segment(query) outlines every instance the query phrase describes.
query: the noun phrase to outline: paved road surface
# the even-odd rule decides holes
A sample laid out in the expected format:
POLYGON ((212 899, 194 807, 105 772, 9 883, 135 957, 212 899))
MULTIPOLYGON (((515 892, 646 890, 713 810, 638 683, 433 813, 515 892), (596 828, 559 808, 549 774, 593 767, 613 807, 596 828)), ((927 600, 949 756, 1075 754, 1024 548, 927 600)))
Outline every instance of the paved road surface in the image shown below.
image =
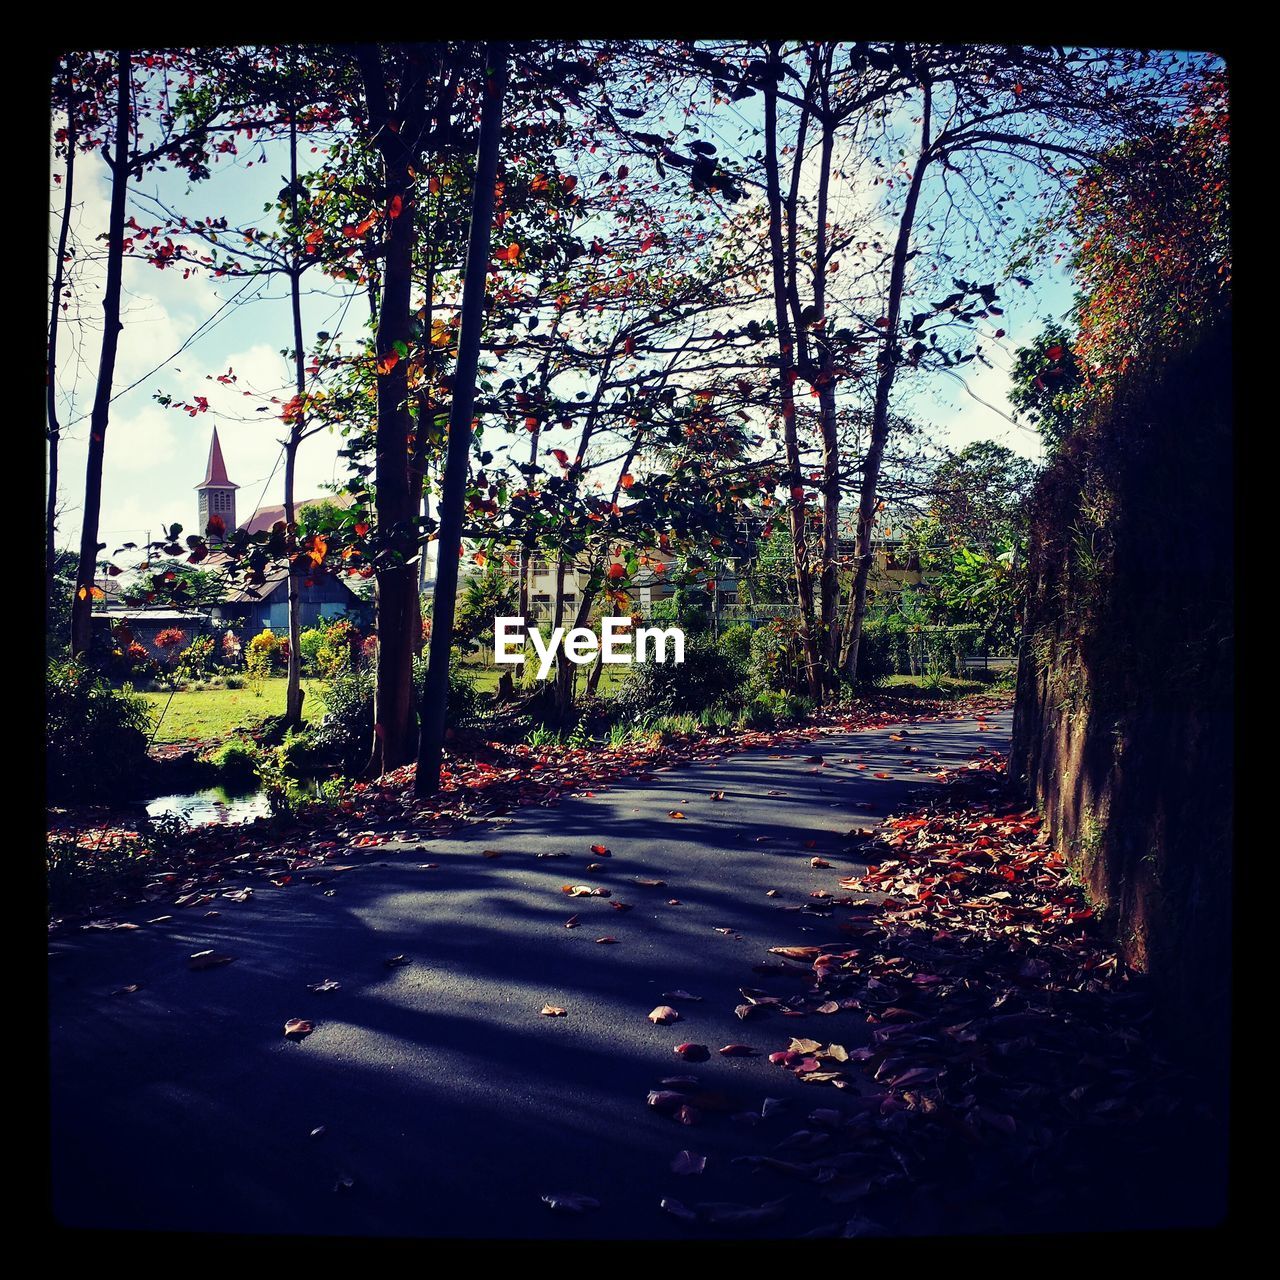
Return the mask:
POLYGON ((1007 712, 981 732, 973 720, 911 725, 904 743, 884 729, 830 738, 785 753, 756 750, 709 764, 683 766, 547 809, 530 809, 412 849, 359 851, 329 886, 256 887, 250 903, 218 902, 219 916, 155 906, 119 918, 141 922, 169 910, 172 922, 112 933, 81 932, 50 945, 53 1207, 65 1226, 391 1236, 676 1238, 743 1234, 743 1229, 691 1228, 659 1210, 658 1200, 763 1202, 792 1192, 794 1211, 758 1233, 793 1235, 843 1216, 774 1174, 751 1175, 727 1157, 770 1150, 812 1106, 839 1105, 836 1092, 802 1085, 763 1058, 718 1058, 718 1046, 741 1041, 772 1052, 792 1033, 857 1044, 866 1038, 856 1015, 740 1022, 733 1014, 740 986, 769 986, 750 970, 770 946, 822 942, 838 937, 833 924, 795 910, 815 887, 835 890, 837 872, 809 866, 821 854, 847 875, 858 870, 841 837, 898 809, 940 768, 1008 743, 1007 712), (664 1075, 693 1072, 757 1110, 765 1095, 789 1100, 791 1119, 685 1128, 645 1107, 645 1095, 664 1075), (681 1005, 681 1023, 656 1027, 645 1017, 665 992, 681 988, 705 1000, 681 1005), (603 1207, 580 1217, 550 1212, 539 1197, 568 1190, 595 1196, 603 1207), (677 1178, 668 1166, 682 1148, 711 1156, 705 1175, 677 1178), (713 1060, 694 1069, 673 1057, 672 1046, 690 1040, 710 1045, 713 1060), (232 965, 191 973, 185 958, 206 947, 235 956, 232 965), (570 899, 560 889, 567 882, 605 885, 614 897, 570 899), (310 1018, 316 1030, 300 1043, 282 1037, 286 1019, 310 1018), (586 873, 593 842, 612 850, 600 873, 586 873), (665 879, 665 890, 633 886, 634 876, 665 879), (330 995, 306 989, 326 978, 342 984, 330 995), (565 1018, 539 1016, 546 1002, 569 1010, 565 1018), (400 953, 412 962, 390 970, 383 962, 400 953))

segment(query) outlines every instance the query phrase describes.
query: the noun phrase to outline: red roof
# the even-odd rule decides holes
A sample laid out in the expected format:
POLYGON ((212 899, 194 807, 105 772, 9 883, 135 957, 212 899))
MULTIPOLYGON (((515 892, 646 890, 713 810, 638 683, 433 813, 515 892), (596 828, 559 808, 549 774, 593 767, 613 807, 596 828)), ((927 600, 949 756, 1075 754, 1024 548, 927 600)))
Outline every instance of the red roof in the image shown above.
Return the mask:
POLYGON ((216 428, 214 426, 205 477, 195 488, 215 487, 238 490, 239 486, 230 481, 226 469, 216 428))
MULTIPOLYGON (((259 507, 241 527, 250 534, 272 529, 272 525, 285 520, 285 509, 283 503, 259 507)), ((322 503, 329 503, 337 507, 344 508, 353 504, 353 497, 346 493, 326 495, 295 502, 295 515, 304 509, 322 503)))

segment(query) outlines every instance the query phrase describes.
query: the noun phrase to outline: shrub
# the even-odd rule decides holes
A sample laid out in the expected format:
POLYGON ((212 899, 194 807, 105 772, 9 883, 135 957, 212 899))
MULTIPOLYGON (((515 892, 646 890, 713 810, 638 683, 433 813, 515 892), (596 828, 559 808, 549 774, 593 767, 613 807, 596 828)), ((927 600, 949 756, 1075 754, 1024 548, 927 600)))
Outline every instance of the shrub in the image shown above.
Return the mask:
POLYGON ((74 661, 56 660, 48 663, 46 695, 47 772, 49 800, 58 802, 129 793, 144 766, 152 716, 146 702, 128 686, 115 691, 103 676, 74 661))
POLYGON ((752 637, 755 631, 749 622, 738 622, 728 625, 721 634, 719 642, 720 649, 729 660, 745 671, 750 664, 752 637))
POLYGON ((280 648, 280 641, 269 628, 264 628, 262 632, 254 636, 248 643, 245 662, 246 671, 253 681, 260 681, 271 675, 279 660, 280 648))
POLYGON ((766 728, 781 723, 802 719, 812 707, 812 702, 808 698, 785 691, 762 690, 748 703, 743 712, 741 723, 747 728, 766 728))
POLYGON ((179 679, 196 680, 212 672, 215 658, 215 643, 212 636, 199 636, 179 654, 174 670, 175 674, 179 679))
POLYGON ((234 631, 228 630, 224 635, 221 642, 221 659, 224 665, 234 667, 240 664, 242 653, 242 646, 239 638, 234 631))
POLYGON ((803 684, 798 627, 794 621, 775 619, 755 630, 751 635, 748 680, 751 689, 757 692, 768 690, 790 689, 799 688, 803 684))
POLYGON ((209 761, 218 771, 220 781, 231 787, 252 787, 257 779, 258 754, 252 744, 240 738, 231 738, 211 754, 209 761))
POLYGON ((352 623, 343 619, 304 630, 300 635, 300 650, 305 673, 331 679, 353 666, 358 643, 358 632, 352 623))
POLYGON ((178 628, 166 628, 156 634, 155 643, 170 659, 186 642, 186 633, 178 628))
POLYGON ((302 630, 299 637, 299 645, 302 670, 304 674, 313 675, 317 670, 317 662, 321 649, 325 642, 325 630, 321 626, 302 630))
POLYGON ((650 662, 633 668, 615 696, 614 707, 619 718, 633 721, 648 717, 700 712, 714 703, 731 696, 742 682, 742 670, 706 637, 699 637, 687 643, 683 664, 650 662))
POLYGON ((142 888, 153 866, 151 852, 139 837, 118 835, 106 840, 66 833, 54 833, 49 836, 46 847, 46 867, 48 906, 51 913, 75 911, 124 892, 133 892, 142 888))
MULTIPOLYGON (((353 771, 363 764, 369 753, 372 741, 374 678, 372 671, 353 671, 349 670, 326 682, 319 694, 326 712, 314 735, 316 748, 335 756, 344 770, 353 771)), ((450 669, 448 712, 447 723, 458 726, 474 715, 481 702, 481 696, 471 681, 462 672, 456 658, 450 669)), ((420 701, 427 668, 427 659, 425 655, 414 660, 414 681, 415 695, 420 701)))
POLYGON ((888 620, 882 617, 867 617, 864 622, 858 651, 857 677, 859 681, 873 685, 878 684, 898 671, 897 638, 888 620))

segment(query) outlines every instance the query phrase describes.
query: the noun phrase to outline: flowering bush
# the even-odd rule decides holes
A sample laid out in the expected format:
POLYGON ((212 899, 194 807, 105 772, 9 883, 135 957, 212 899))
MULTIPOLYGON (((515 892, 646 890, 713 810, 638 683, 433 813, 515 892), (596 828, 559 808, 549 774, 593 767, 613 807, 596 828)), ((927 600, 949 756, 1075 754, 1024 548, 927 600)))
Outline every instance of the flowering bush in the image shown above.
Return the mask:
POLYGON ((241 642, 234 632, 229 630, 224 635, 221 646, 222 658, 224 665, 231 666, 239 666, 242 650, 241 642))
POLYGON ((199 636, 180 654, 174 672, 182 679, 193 680, 203 678, 212 672, 214 661, 214 639, 210 636, 199 636))
POLYGON ((262 632, 254 636, 248 643, 245 663, 247 673, 253 680, 258 681, 270 676, 279 659, 281 645, 279 640, 269 628, 264 628, 262 632))
POLYGON ((166 660, 172 661, 175 655, 186 643, 187 638, 185 632, 178 628, 167 628, 157 633, 154 644, 165 654, 166 660))
POLYGON ((327 625, 322 624, 302 632, 300 636, 300 645, 305 672, 327 679, 333 679, 342 672, 351 669, 354 664, 358 634, 355 627, 345 620, 339 620, 327 625))

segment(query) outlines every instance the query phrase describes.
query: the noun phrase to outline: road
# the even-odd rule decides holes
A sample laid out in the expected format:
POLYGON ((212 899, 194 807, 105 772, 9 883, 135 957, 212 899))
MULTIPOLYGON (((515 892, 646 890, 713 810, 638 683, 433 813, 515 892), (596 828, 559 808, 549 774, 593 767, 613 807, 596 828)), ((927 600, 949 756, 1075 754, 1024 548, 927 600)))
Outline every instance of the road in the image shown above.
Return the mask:
POLYGON ((905 740, 882 728, 675 768, 548 808, 530 808, 419 846, 352 851, 354 866, 322 886, 255 887, 250 902, 217 901, 217 914, 155 906, 118 916, 141 929, 76 933, 50 943, 50 998, 53 1210, 64 1226, 188 1231, 492 1238, 673 1238, 743 1234, 743 1229, 687 1225, 658 1209, 661 1198, 758 1203, 792 1193, 785 1217, 747 1234, 796 1235, 842 1216, 796 1185, 731 1164, 733 1154, 765 1150, 797 1126, 786 1121, 685 1128, 644 1105, 663 1075, 694 1073, 758 1112, 766 1095, 785 1100, 792 1120, 840 1101, 758 1058, 719 1058, 720 1045, 743 1042, 769 1053, 795 1034, 862 1043, 859 1015, 741 1023, 732 1011, 769 946, 832 941, 836 927, 797 908, 859 867, 844 837, 907 805, 913 793, 981 748, 1006 749, 1010 716, 999 713, 982 732, 974 720, 909 724, 905 740), (579 1215, 552 1212, 540 1197, 567 1191, 595 1197, 601 1208, 579 1215), (674 989, 704 997, 679 1004, 681 1022, 655 1026, 646 1015, 674 989), (669 1167, 681 1148, 710 1156, 702 1176, 677 1177, 669 1167), (690 1068, 671 1052, 683 1040, 709 1045, 712 1061, 690 1068), (220 968, 192 973, 186 957, 209 948, 235 958, 220 968), (611 897, 569 898, 563 884, 606 886, 611 897), (305 1040, 285 1039, 284 1022, 299 1017, 315 1025, 305 1040), (324 994, 307 988, 328 978, 341 986, 324 994), (665 888, 636 886, 633 877, 664 880, 665 888), (565 1008, 566 1017, 541 1016, 544 1004, 565 1008), (814 856, 839 869, 813 869, 814 856))

